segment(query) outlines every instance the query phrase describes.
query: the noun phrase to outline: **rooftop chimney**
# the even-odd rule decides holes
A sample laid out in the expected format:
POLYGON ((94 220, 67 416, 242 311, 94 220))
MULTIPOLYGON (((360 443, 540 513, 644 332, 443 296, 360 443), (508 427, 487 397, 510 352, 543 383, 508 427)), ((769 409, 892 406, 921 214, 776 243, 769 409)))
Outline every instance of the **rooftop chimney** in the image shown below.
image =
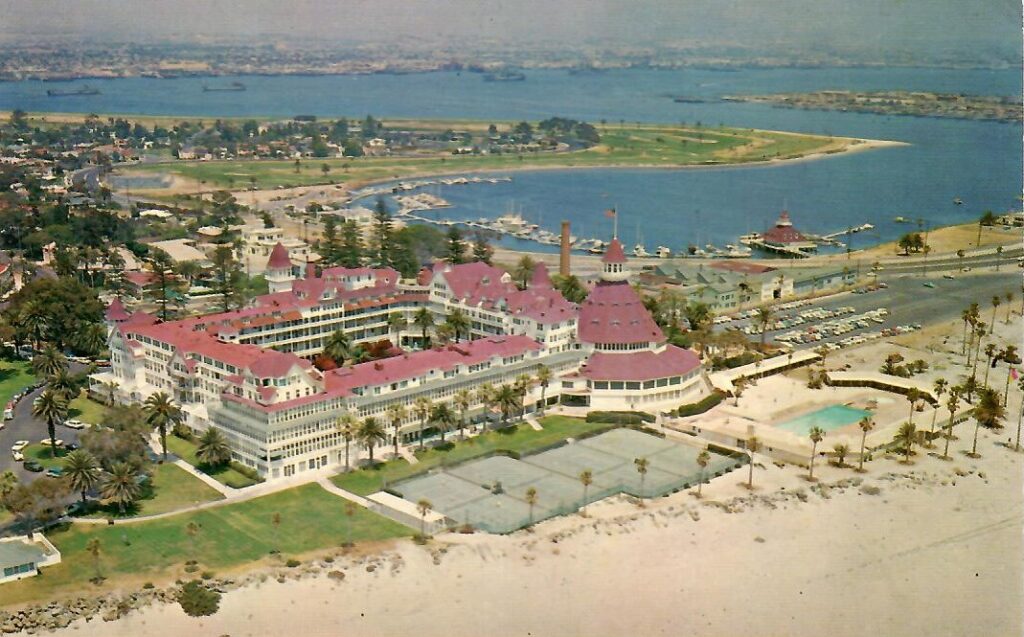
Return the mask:
POLYGON ((561 246, 559 268, 559 274, 564 277, 570 276, 570 225, 569 221, 561 221, 561 246))

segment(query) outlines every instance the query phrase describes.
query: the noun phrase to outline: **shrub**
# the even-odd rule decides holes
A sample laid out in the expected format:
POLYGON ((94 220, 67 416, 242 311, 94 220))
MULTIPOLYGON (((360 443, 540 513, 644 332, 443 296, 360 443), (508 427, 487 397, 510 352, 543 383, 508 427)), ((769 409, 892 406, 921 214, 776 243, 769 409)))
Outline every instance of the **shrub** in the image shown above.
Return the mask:
POLYGON ((184 568, 185 572, 189 573, 193 573, 199 570, 199 566, 196 564, 189 564, 184 568))
POLYGON ((257 482, 263 482, 264 480, 255 469, 246 466, 235 461, 231 461, 229 464, 230 468, 248 478, 257 482))
POLYGON ((706 412, 720 403, 725 397, 725 393, 716 391, 695 403, 684 404, 675 410, 675 414, 680 417, 686 417, 701 414, 706 412))
POLYGON ((620 424, 626 425, 633 424, 640 424, 645 422, 652 423, 656 420, 654 415, 645 412, 631 411, 592 411, 587 414, 586 421, 592 423, 596 422, 620 424))
POLYGON ((520 453, 516 451, 512 450, 504 449, 496 449, 493 455, 499 456, 503 456, 518 460, 520 459, 520 453))
POLYGON ((156 586, 151 582, 147 582, 143 584, 142 588, 147 590, 152 589, 156 586))
POLYGON ((301 563, 298 559, 291 558, 287 560, 286 565, 287 567, 292 568, 298 567, 301 563))
POLYGON ((195 617, 213 615, 218 611, 221 595, 216 591, 210 590, 198 580, 191 580, 183 585, 177 594, 177 599, 183 611, 190 616, 195 617))
POLYGON ((215 574, 211 571, 203 571, 200 577, 204 580, 209 580, 213 578, 215 574))

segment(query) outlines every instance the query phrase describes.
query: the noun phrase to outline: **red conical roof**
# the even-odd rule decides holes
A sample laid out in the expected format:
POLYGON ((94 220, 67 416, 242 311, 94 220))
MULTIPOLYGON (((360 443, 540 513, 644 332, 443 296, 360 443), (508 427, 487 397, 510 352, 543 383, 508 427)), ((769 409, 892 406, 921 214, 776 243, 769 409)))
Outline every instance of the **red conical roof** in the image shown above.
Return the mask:
POLYGON ((552 287, 552 284, 546 265, 541 262, 535 265, 529 284, 530 288, 552 287))
POLYGON ((115 297, 106 310, 105 315, 106 320, 115 322, 127 320, 129 315, 119 297, 115 297))
POLYGON ((292 265, 288 250, 284 247, 282 243, 278 242, 274 247, 270 255, 268 263, 268 269, 290 269, 292 265))
POLYGON ((622 245, 617 238, 613 238, 601 260, 604 263, 626 263, 626 257, 622 245))

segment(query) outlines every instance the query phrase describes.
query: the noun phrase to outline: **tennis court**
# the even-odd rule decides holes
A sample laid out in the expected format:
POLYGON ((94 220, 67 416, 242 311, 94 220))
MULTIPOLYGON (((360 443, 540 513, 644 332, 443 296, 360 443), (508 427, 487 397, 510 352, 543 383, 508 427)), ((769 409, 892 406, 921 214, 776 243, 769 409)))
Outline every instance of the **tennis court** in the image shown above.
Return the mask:
MULTIPOLYGON (((453 525, 469 524, 478 529, 494 533, 508 533, 543 519, 572 512, 586 504, 620 493, 647 498, 656 497, 695 485, 703 473, 696 459, 701 450, 683 443, 625 428, 620 428, 520 459, 497 455, 442 469, 392 485, 393 490, 409 501, 430 500, 434 510, 447 516, 453 525), (580 477, 585 470, 591 472, 591 482, 585 490, 580 477), (646 472, 642 475, 638 469, 637 458, 647 459, 646 472), (527 498, 532 489, 535 500, 532 507, 527 498)), ((742 464, 745 460, 711 452, 711 458, 703 472, 704 480, 722 474, 742 464)))

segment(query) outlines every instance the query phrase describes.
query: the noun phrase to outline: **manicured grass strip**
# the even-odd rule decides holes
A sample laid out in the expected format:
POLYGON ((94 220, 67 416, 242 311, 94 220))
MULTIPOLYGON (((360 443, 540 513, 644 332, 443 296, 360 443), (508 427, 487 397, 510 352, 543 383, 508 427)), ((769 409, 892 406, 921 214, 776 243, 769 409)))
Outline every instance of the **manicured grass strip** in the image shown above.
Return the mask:
MULTIPOLYGON (((23 453, 26 460, 36 460, 46 469, 57 467, 63 468, 64 460, 68 452, 61 448, 58 449, 58 455, 53 457, 50 446, 37 443, 33 443, 24 449, 23 453)), ((59 430, 58 432, 58 440, 61 440, 59 430)), ((42 432, 45 436, 45 427, 42 432)))
POLYGON ((2 604, 15 604, 106 591, 129 578, 139 586, 148 578, 179 574, 186 560, 197 559, 202 569, 215 571, 259 560, 275 549, 287 556, 338 546, 348 539, 350 520, 352 541, 361 542, 409 536, 413 530, 361 508, 350 518, 344 514, 344 500, 327 492, 317 485, 311 484, 247 501, 145 522, 110 526, 77 524, 67 530, 50 532, 46 535, 62 552, 62 563, 42 570, 41 576, 3 585, 2 604), (95 574, 95 563, 86 549, 87 542, 95 536, 101 543, 100 569, 112 581, 100 588, 88 582, 95 574), (186 526, 193 521, 201 527, 193 542, 186 532, 186 526), (280 525, 276 528, 272 521, 275 513, 280 514, 280 525))
POLYGON ((496 450, 509 450, 525 455, 572 437, 607 429, 614 425, 606 423, 588 423, 581 419, 562 416, 549 416, 540 419, 544 431, 536 431, 526 424, 504 430, 488 432, 456 443, 450 450, 427 449, 416 454, 419 461, 415 466, 402 459, 389 461, 370 469, 362 469, 345 474, 340 474, 330 478, 334 484, 353 493, 365 495, 381 490, 385 485, 426 471, 443 463, 453 464, 485 455, 496 450))
POLYGON ((151 479, 136 506, 122 515, 119 508, 116 504, 105 505, 89 513, 86 517, 129 517, 158 514, 185 508, 201 503, 222 499, 222 495, 204 482, 174 464, 161 464, 155 466, 151 479))
POLYGON ((89 398, 84 390, 81 394, 70 402, 68 412, 68 418, 75 418, 90 424, 96 424, 100 423, 107 407, 89 398))
POLYGON ((13 395, 27 386, 36 382, 36 378, 29 363, 24 361, 0 361, 0 407, 6 405, 13 395))
POLYGON ((196 456, 197 444, 170 434, 167 437, 168 451, 176 455, 201 471, 230 487, 239 488, 250 486, 258 482, 233 469, 229 466, 223 466, 215 468, 211 468, 201 464, 196 456))

